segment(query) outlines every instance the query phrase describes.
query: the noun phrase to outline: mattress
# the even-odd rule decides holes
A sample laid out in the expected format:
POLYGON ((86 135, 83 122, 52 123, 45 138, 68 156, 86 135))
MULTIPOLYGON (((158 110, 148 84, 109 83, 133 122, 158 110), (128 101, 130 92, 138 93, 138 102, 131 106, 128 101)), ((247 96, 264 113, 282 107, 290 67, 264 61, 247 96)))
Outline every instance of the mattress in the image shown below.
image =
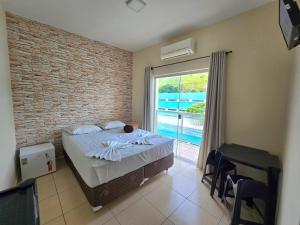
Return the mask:
POLYGON ((63 131, 62 139, 64 148, 66 152, 82 178, 88 186, 92 188, 110 181, 140 168, 150 163, 163 158, 173 153, 174 140, 159 136, 155 136, 152 141, 153 145, 133 145, 126 149, 122 150, 122 161, 111 161, 87 157, 86 154, 92 150, 99 147, 103 142, 111 140, 122 139, 126 140, 132 134, 125 134, 123 129, 114 129, 110 130, 102 131, 88 134, 76 135, 71 135, 63 131))

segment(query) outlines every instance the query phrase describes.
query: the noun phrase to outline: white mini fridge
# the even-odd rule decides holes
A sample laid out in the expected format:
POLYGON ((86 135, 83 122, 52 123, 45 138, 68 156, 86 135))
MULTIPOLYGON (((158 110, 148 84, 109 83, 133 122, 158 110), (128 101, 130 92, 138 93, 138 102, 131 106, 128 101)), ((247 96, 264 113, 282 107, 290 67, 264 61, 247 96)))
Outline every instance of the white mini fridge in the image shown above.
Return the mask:
POLYGON ((55 151, 55 147, 50 143, 46 143, 44 144, 43 144, 20 148, 20 162, 21 168, 22 180, 25 180, 29 178, 35 178, 56 171, 55 151))

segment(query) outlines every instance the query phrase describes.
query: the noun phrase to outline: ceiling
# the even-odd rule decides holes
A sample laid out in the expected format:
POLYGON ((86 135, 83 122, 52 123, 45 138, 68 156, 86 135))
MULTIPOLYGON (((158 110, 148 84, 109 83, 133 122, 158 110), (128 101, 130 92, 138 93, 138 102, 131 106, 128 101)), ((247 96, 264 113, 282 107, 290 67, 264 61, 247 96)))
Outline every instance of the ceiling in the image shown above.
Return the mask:
POLYGON ((4 4, 5 9, 18 15, 47 24, 96 40, 124 49, 131 51, 137 51, 165 40, 171 37, 185 33, 223 20, 230 17, 234 16, 272 1, 273 0, 144 0, 147 4, 143 10, 137 13, 128 8, 125 3, 126 0, 6 0, 4 4))

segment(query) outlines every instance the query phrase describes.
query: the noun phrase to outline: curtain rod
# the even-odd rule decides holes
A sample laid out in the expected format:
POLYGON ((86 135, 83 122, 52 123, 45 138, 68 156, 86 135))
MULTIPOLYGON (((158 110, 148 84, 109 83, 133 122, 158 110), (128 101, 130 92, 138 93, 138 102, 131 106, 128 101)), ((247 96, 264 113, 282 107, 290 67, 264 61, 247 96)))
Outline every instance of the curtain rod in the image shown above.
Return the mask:
MULTIPOLYGON (((162 67, 173 65, 187 62, 201 59, 208 58, 211 56, 209 54, 208 56, 204 56, 200 57, 187 60, 173 63, 161 65, 157 66, 151 67, 151 70, 162 67)), ((226 51, 226 54, 228 54, 232 53, 232 51, 226 51)))

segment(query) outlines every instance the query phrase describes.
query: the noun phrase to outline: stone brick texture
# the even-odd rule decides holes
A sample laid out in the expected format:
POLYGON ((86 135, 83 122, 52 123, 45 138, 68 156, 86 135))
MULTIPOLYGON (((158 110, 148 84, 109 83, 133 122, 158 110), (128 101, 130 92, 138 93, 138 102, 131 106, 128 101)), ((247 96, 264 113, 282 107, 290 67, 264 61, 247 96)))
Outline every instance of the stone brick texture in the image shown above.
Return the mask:
POLYGON ((100 42, 96 41, 44 24, 14 15, 6 12, 9 49, 13 104, 16 133, 17 148, 41 143, 50 142, 55 144, 58 156, 62 154, 62 129, 71 125, 80 124, 95 124, 106 121, 113 120, 130 121, 132 112, 132 53, 100 42))

